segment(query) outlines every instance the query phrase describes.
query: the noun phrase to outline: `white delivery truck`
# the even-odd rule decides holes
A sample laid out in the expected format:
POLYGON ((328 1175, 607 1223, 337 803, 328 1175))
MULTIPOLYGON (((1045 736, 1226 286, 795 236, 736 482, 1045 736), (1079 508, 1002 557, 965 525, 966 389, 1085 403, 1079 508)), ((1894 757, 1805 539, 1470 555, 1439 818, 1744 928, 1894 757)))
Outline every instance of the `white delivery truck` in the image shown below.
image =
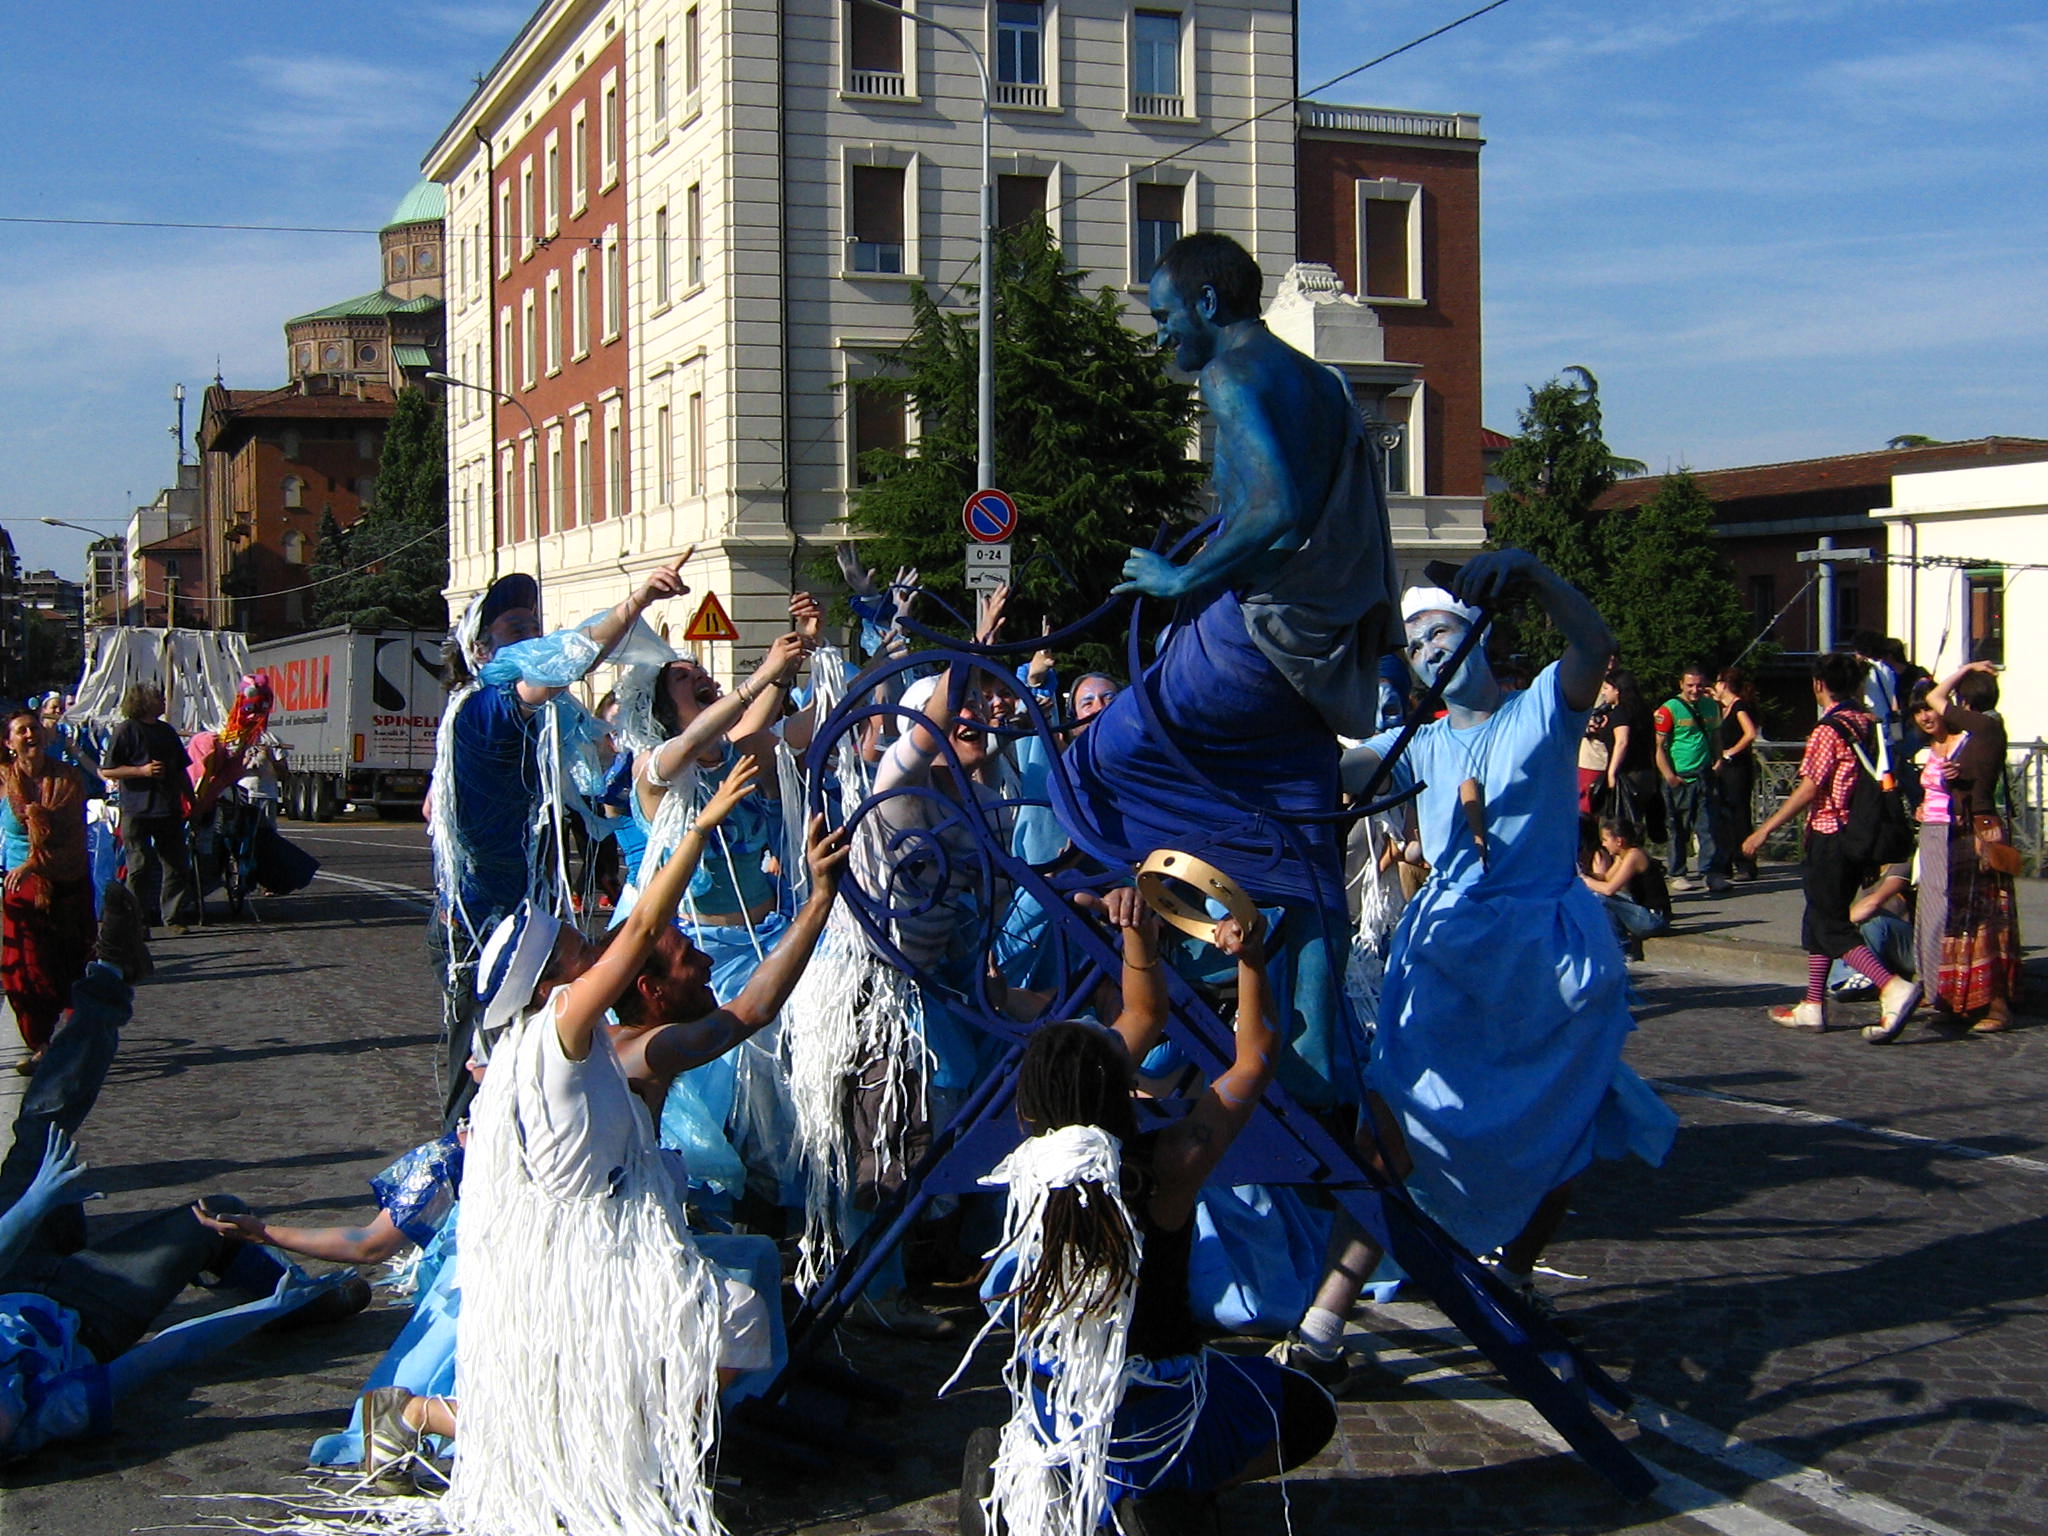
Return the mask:
POLYGON ((445 694, 441 676, 441 636, 438 632, 337 627, 250 647, 249 667, 269 673, 275 697, 270 730, 287 748, 283 811, 294 819, 326 821, 351 802, 389 816, 417 816, 428 785, 445 694))

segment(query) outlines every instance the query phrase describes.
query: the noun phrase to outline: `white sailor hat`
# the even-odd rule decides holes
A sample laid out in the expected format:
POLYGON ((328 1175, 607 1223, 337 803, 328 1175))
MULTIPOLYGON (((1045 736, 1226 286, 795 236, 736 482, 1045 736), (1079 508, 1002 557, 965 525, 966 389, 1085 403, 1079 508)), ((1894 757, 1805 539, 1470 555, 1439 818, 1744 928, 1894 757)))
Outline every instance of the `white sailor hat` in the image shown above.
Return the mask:
POLYGON ((1424 612, 1446 612, 1464 618, 1469 624, 1481 616, 1478 608, 1461 601, 1446 589, 1438 586, 1410 587, 1403 593, 1401 605, 1402 622, 1405 624, 1424 612))
POLYGON ((490 1039, 512 1023, 529 1001, 552 954, 561 926, 556 918, 527 901, 498 924, 487 941, 479 961, 476 986, 480 1009, 475 1025, 486 1056, 490 1039))

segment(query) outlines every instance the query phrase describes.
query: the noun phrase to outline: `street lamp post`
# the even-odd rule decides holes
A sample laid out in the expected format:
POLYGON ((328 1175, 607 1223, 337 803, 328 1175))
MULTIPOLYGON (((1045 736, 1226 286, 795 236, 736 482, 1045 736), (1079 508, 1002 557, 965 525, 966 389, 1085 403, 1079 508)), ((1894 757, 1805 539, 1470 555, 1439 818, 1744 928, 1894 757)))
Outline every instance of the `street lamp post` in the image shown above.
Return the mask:
MULTIPOLYGON (((446 372, 430 371, 425 374, 426 379, 446 386, 472 390, 512 405, 525 419, 535 456, 539 454, 541 446, 536 423, 528 407, 513 394, 482 384, 462 379, 446 372)), ((502 525, 498 466, 494 461, 490 479, 493 517, 492 580, 496 579, 498 572, 498 553, 502 538, 502 525)), ((540 523, 535 496, 529 496, 528 511, 533 520, 535 549, 533 577, 537 583, 541 577, 540 523)), ((537 491, 539 483, 537 459, 531 482, 537 491)))
POLYGON ((866 4, 938 31, 959 42, 975 64, 982 91, 980 221, 980 280, 978 327, 979 372, 978 387, 977 489, 995 486, 994 445, 994 280, 995 190, 992 172, 992 82, 985 58, 974 42, 955 28, 883 0, 861 0, 866 4))
MULTIPOLYGON (((122 543, 125 555, 125 538, 93 529, 78 522, 42 515, 38 520, 45 525, 68 529, 87 534, 95 542, 87 548, 86 586, 90 591, 92 580, 94 550, 98 545, 117 540, 122 543)), ((122 604, 125 622, 125 599, 122 604)))

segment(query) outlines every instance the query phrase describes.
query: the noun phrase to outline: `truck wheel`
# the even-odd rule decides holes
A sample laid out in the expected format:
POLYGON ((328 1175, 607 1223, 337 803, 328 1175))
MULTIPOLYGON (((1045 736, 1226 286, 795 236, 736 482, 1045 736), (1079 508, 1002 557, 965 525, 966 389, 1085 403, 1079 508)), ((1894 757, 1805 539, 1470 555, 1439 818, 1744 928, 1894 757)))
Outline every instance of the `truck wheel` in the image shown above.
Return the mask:
POLYGON ((317 822, 331 822, 336 816, 337 804, 333 780, 327 776, 323 775, 314 779, 311 792, 310 818, 317 822))
POLYGON ((295 773, 289 773, 285 779, 281 798, 280 811, 285 818, 293 820, 303 820, 302 777, 295 773))

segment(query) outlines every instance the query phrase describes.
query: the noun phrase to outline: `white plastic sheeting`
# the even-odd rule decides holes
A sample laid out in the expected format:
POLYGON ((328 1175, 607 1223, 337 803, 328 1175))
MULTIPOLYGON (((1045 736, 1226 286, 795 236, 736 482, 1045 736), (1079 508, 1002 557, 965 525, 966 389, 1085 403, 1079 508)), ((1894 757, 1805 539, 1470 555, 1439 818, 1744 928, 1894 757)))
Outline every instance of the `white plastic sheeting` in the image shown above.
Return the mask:
POLYGON ((84 672, 68 720, 109 729, 120 719, 120 699, 128 686, 151 681, 164 687, 167 703, 165 719, 184 736, 220 728, 225 721, 240 677, 250 669, 246 638, 238 632, 134 627, 110 627, 88 630, 84 672))

